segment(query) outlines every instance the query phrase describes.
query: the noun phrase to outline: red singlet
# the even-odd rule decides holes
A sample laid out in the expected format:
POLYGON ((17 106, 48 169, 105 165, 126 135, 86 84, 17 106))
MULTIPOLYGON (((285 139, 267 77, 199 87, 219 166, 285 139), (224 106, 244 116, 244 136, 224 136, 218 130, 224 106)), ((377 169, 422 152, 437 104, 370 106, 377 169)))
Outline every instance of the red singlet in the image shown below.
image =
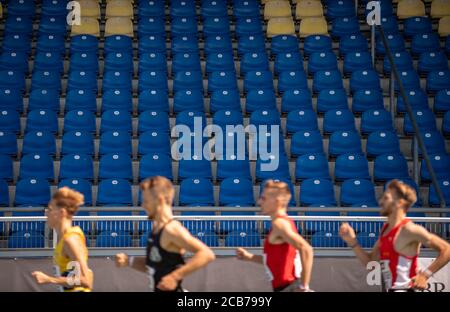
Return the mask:
MULTIPOLYGON (((268 275, 274 289, 281 288, 289 285, 300 277, 301 270, 302 268, 299 253, 294 247, 287 243, 277 244, 271 244, 269 241, 269 236, 272 231, 271 229, 264 243, 264 264, 268 275)), ((297 229, 294 222, 288 216, 284 215, 276 218, 284 218, 290 221, 293 229, 297 232, 297 229)))
POLYGON ((381 231, 380 242, 380 258, 381 268, 385 286, 385 290, 387 291, 391 289, 406 289, 410 288, 411 278, 416 275, 417 263, 417 255, 410 257, 399 254, 394 247, 396 237, 400 229, 411 220, 405 219, 392 229, 385 235, 383 235, 389 224, 385 223, 381 231))

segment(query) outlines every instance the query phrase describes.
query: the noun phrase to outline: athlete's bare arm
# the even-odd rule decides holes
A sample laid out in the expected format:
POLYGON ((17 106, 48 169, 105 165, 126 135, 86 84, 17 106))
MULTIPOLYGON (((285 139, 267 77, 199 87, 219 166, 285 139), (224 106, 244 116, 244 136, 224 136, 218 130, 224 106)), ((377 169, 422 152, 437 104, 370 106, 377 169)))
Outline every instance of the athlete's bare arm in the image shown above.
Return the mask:
POLYGON ((273 221, 272 226, 273 232, 275 235, 280 237, 286 242, 298 250, 300 254, 301 261, 302 267, 301 280, 304 285, 309 285, 311 278, 312 269, 313 263, 313 249, 309 243, 296 231, 292 227, 289 221, 283 218, 278 218, 273 221))
POLYGON ((430 265, 430 266, 423 271, 418 273, 412 280, 414 288, 423 289, 427 288, 427 281, 430 277, 430 276, 438 271, 450 261, 450 244, 445 241, 436 235, 429 232, 421 226, 410 222, 402 230, 401 237, 406 240, 405 244, 418 242, 437 251, 438 255, 434 261, 430 265))
POLYGON ((245 249, 243 248, 237 248, 236 251, 236 255, 239 260, 254 262, 259 264, 263 264, 263 257, 260 255, 256 255, 251 253, 245 249))
POLYGON ((370 261, 375 261, 379 260, 379 239, 372 248, 371 252, 367 252, 361 248, 356 238, 356 235, 352 227, 347 223, 343 223, 340 228, 339 234, 343 240, 348 244, 346 245, 353 247, 353 251, 365 268, 370 261))
POLYGON ((77 267, 79 275, 71 277, 60 277, 50 276, 42 272, 38 271, 33 272, 32 274, 36 279, 39 284, 55 284, 67 287, 79 286, 92 289, 93 285, 93 272, 89 268, 86 260, 85 247, 81 239, 78 235, 71 235, 64 238, 64 245, 63 250, 69 257, 71 259, 76 262, 77 267))
POLYGON ((176 288, 178 284, 178 282, 193 272, 205 266, 210 262, 214 260, 215 256, 212 250, 199 240, 191 235, 189 231, 177 221, 174 221, 166 226, 164 233, 165 239, 168 243, 168 245, 173 245, 181 250, 185 250, 195 254, 193 256, 187 263, 163 277, 156 287, 162 290, 172 290, 176 288))
POLYGON ((121 268, 126 267, 130 267, 138 271, 145 273, 147 272, 146 262, 146 258, 144 257, 129 257, 127 254, 123 253, 117 253, 115 259, 116 266, 121 268))

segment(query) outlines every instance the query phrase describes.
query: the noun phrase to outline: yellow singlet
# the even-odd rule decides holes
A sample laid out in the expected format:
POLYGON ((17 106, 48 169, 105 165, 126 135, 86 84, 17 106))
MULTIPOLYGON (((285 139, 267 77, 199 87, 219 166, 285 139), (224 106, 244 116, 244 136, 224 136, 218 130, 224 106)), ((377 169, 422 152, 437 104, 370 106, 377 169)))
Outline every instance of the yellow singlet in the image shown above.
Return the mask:
MULTIPOLYGON (((83 232, 78 226, 74 226, 67 230, 64 235, 60 238, 58 243, 54 251, 54 262, 55 274, 58 276, 62 276, 66 277, 73 271, 77 269, 79 273, 81 270, 78 264, 74 262, 63 253, 64 239, 71 235, 79 235, 84 243, 85 252, 86 256, 86 262, 88 259, 88 250, 87 250, 85 237, 83 232)), ((68 292, 90 292, 92 289, 80 286, 69 287, 61 286, 61 291, 68 292)))

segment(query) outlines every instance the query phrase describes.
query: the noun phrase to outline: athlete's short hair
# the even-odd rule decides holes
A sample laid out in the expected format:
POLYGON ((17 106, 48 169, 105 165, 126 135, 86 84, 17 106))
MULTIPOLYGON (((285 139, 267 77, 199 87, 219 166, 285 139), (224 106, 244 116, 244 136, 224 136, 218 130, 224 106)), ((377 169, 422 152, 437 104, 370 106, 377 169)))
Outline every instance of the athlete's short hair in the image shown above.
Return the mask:
POLYGON ((78 210, 80 206, 84 204, 84 195, 79 192, 68 187, 62 187, 55 192, 52 197, 52 201, 53 205, 59 208, 64 208, 69 214, 73 216, 78 210))
POLYGON ((156 196, 163 196, 164 199, 167 205, 172 205, 173 200, 175 191, 172 182, 168 179, 164 177, 160 176, 155 176, 145 180, 141 182, 140 186, 141 192, 150 192, 156 196))
POLYGON ((264 189, 274 189, 278 191, 282 194, 291 196, 291 194, 290 189, 288 184, 282 181, 277 181, 273 180, 269 179, 271 180, 267 180, 264 185, 264 189))
POLYGON ((393 191, 397 199, 402 200, 404 203, 404 207, 407 211, 417 200, 417 195, 415 189, 400 180, 394 179, 387 185, 387 189, 393 191))

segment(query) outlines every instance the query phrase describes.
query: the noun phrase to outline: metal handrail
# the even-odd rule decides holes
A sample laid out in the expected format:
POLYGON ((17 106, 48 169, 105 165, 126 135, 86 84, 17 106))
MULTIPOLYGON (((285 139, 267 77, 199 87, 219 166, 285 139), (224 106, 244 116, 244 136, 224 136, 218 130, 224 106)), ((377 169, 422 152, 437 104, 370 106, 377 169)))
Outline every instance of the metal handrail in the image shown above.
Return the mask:
MULTIPOLYGON (((437 180, 435 172, 432 166, 430 161, 429 156, 422 138, 420 135, 420 130, 418 125, 408 98, 405 91, 396 66, 389 46, 382 26, 378 25, 379 32, 388 58, 391 66, 391 70, 398 84, 399 90, 404 102, 407 113, 412 123, 413 128, 415 133, 414 136, 414 141, 415 153, 417 156, 417 146, 421 150, 423 158, 424 159, 434 187, 436 190, 440 203, 441 208, 445 208, 446 204, 444 196, 437 180)), ((415 166, 417 171, 417 162, 415 166)), ((415 158, 415 163, 417 160, 415 158)), ((391 77, 392 80, 392 74, 391 77)))

